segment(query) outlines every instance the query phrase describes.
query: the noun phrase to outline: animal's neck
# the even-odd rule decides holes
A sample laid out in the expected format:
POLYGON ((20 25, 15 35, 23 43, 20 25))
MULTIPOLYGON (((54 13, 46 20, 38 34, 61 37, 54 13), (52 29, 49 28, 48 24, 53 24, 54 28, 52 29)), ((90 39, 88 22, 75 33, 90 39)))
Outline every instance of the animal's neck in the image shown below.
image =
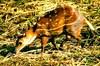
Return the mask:
POLYGON ((37 28, 37 25, 36 23, 33 27, 33 28, 34 33, 37 28))

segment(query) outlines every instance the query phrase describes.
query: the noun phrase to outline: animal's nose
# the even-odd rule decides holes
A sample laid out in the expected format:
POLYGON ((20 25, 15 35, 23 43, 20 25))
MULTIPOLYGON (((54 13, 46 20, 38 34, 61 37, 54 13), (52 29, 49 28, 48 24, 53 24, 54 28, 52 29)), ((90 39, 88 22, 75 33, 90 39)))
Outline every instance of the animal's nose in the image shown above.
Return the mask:
POLYGON ((19 53, 23 45, 23 43, 22 42, 18 42, 16 45, 16 48, 14 52, 17 54, 18 53, 19 53))

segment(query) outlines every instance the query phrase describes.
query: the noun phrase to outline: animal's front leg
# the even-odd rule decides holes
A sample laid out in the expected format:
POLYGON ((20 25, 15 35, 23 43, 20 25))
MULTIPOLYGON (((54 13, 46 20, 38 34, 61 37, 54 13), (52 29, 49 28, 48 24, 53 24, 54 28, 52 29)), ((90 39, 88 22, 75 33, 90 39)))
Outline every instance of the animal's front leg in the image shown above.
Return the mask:
POLYGON ((47 37, 43 36, 42 39, 42 44, 41 45, 43 54, 45 52, 45 48, 47 43, 49 39, 49 37, 47 37))
POLYGON ((58 47, 54 41, 54 38, 56 37, 52 36, 52 38, 50 40, 54 46, 54 49, 58 50, 58 47))

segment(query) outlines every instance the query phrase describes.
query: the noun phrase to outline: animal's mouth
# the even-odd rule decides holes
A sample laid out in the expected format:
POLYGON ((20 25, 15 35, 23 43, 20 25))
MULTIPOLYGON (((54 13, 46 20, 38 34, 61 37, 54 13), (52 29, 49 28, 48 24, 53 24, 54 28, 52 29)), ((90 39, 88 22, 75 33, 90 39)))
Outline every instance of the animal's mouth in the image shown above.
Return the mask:
POLYGON ((17 47, 16 50, 16 54, 17 54, 26 46, 30 44, 34 41, 37 36, 36 35, 34 36, 30 35, 30 36, 22 38, 20 42, 19 42, 17 47))

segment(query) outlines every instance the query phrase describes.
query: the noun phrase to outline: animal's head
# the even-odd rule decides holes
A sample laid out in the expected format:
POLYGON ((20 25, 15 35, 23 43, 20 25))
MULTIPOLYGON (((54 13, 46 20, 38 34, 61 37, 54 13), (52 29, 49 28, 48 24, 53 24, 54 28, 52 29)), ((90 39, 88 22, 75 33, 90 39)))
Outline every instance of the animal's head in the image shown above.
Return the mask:
POLYGON ((26 33, 19 36, 17 41, 16 44, 17 45, 16 49, 16 53, 19 53, 21 49, 22 49, 27 45, 31 44, 35 39, 37 36, 37 34, 32 30, 34 29, 31 29, 26 32, 26 33))

